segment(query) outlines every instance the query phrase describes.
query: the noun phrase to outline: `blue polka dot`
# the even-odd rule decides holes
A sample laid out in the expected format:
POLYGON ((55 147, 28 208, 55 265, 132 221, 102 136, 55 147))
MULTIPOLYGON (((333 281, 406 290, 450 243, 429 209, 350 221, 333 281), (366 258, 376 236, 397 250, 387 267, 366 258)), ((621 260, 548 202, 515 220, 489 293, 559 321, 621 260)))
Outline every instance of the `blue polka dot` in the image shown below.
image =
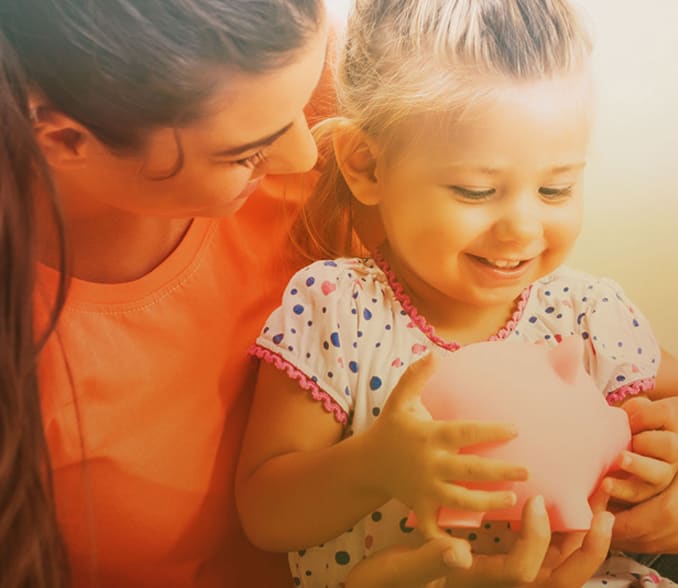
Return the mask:
POLYGON ((330 349, 329 348, 329 343, 326 341, 324 341, 323 344, 323 348, 326 350, 330 349))
POLYGON ((583 297, 582 300, 582 302, 587 302, 588 298, 587 297, 583 297))
POLYGON ((284 334, 280 333, 278 334, 277 334, 272 338, 273 342, 277 345, 280 344, 284 337, 284 334))
POLYGON ((633 322, 633 326, 635 327, 639 327, 639 322, 634 317, 633 322))
POLYGON ((385 327, 385 330, 391 330, 392 328, 393 327, 389 324, 388 323, 385 327))
POLYGON ((312 326, 313 322, 310 320, 308 321, 307 322, 307 326, 310 326, 308 327, 312 326))
POLYGON ((311 377, 311 379, 312 381, 317 383, 318 379, 315 375, 311 377))
POLYGON ((370 310, 366 308, 365 308, 363 312, 363 318, 364 316, 365 320, 369 320, 372 318, 372 314, 370 310))
POLYGON ((291 295, 296 295, 298 292, 299 291, 295 288, 293 288, 290 292, 291 295))
POLYGON ((358 314, 357 313, 357 309, 353 308, 352 307, 351 312, 354 315, 358 314))
POLYGON ((381 346, 381 342, 377 342, 375 345, 376 348, 380 348, 381 346))
POLYGON ((382 513, 378 511, 376 511, 372 513, 371 518, 374 522, 378 522, 381 521, 382 517, 382 513))
POLYGON ((356 291, 356 293, 355 291, 352 296, 354 299, 358 299, 357 298, 359 294, 360 293, 356 291))
POLYGON ((290 330, 292 334, 296 334, 297 332, 298 331, 294 328, 290 328, 292 329, 290 330))
POLYGON ((585 314, 586 313, 580 313, 577 317, 577 324, 580 325, 583 318, 584 318, 585 314))
POLYGON ((616 376, 616 381, 619 382, 624 382, 626 380, 625 376, 621 375, 617 375, 619 376, 616 376))
POLYGON ((548 289, 546 292, 545 290, 545 295, 547 296, 551 296, 551 293, 548 289))
POLYGON ((544 338, 547 340, 548 340, 552 337, 551 336, 550 334, 546 334, 545 336, 544 334, 544 338))
POLYGON ((305 282, 307 287, 311 287, 315 282, 315 278, 313 277, 309 277, 305 282))
POLYGON ((569 290, 569 286, 568 288, 567 286, 563 288, 563 292, 567 293, 569 290))
POLYGON ((618 341, 617 345, 619 348, 623 347, 623 343, 622 341, 618 341))
POLYGON ((609 301, 609 298, 605 297, 603 297, 602 299, 602 303, 603 302, 605 303, 609 301))
POLYGON ((329 260, 330 261, 326 261, 322 264, 325 266, 333 267, 337 267, 337 266, 336 262, 329 260))
POLYGON ((288 345, 288 351, 292 352, 294 349, 294 347, 290 345, 289 347, 288 345))
POLYGON ((585 331, 581 333, 582 338, 585 340, 587 340, 589 337, 589 333, 585 331))
POLYGON ((352 345, 353 348, 356 349, 357 349, 358 345, 357 342, 353 342, 352 345))
POLYGON ((357 337, 360 338, 363 336, 363 332, 359 330, 357 333, 357 337))
POLYGON ((400 521, 399 525, 402 532, 407 534, 413 532, 414 528, 407 526, 407 518, 402 518, 400 521))
POLYGON ((351 562, 350 561, 350 555, 345 551, 340 551, 335 554, 335 560, 337 564, 342 565, 346 565, 351 562))
POLYGON ((532 316, 528 319, 529 321, 529 322, 533 324, 537 322, 537 318, 536 316, 532 316))
POLYGON ((341 347, 339 333, 334 331, 331 335, 330 339, 332 343, 333 346, 338 348, 341 347))
POLYGON ((643 352, 642 348, 639 347, 637 350, 637 354, 641 355, 643 352))
POLYGON ((558 319, 561 319, 563 315, 561 314, 563 313, 560 313, 556 315, 557 320, 558 319))
POLYGON ((265 334, 271 329, 267 326, 266 326, 263 331, 264 335, 265 334))
POLYGON ((344 392, 346 396, 350 396, 350 390, 348 386, 346 386, 344 392))
POLYGON ((376 390, 380 388, 382 384, 382 380, 378 377, 377 376, 373 376, 370 380, 369 385, 371 390, 376 390))
POLYGON ((380 408, 379 407, 375 407, 372 409, 372 413, 374 417, 375 417, 379 416, 380 412, 380 408))
POLYGON ((333 378, 333 371, 332 373, 331 371, 327 373, 328 378, 333 378))
POLYGON ((555 308, 551 306, 546 308, 545 311, 548 314, 552 314, 555 310, 555 308))
POLYGON ((293 312, 298 315, 302 314, 304 312, 304 308, 302 305, 298 304, 293 307, 293 312))
POLYGON ((308 359, 312 356, 311 355, 308 351, 306 354, 306 358, 308 359))
POLYGON ((348 365, 351 372, 356 373, 358 372, 358 363, 355 361, 350 361, 348 365))

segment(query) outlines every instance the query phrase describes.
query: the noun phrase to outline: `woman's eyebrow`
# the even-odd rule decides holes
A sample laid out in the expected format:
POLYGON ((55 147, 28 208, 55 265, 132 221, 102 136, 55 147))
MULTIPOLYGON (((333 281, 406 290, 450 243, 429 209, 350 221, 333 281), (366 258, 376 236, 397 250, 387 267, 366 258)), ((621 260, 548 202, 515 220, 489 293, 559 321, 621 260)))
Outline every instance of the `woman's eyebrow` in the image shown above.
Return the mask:
POLYGON ((293 123, 289 123, 279 130, 270 135, 258 140, 253 141, 249 143, 235 147, 222 150, 213 155, 219 157, 222 156, 235 156, 251 150, 270 145, 287 132, 292 127, 293 123))

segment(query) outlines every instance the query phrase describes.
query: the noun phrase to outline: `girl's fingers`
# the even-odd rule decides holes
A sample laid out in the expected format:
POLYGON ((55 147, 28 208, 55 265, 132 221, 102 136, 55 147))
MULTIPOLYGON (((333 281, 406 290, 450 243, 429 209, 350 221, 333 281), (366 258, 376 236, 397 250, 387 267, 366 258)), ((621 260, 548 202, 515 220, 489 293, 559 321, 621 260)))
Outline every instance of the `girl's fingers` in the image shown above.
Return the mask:
POLYGON ((508 441, 515 438, 517 434, 515 426, 509 423, 485 421, 466 421, 459 420, 455 421, 439 422, 438 438, 442 445, 451 448, 457 449, 470 446, 481 445, 486 443, 508 441))
POLYGON ((528 477, 527 468, 499 460, 467 454, 457 454, 449 458, 441 470, 441 476, 451 481, 525 481, 528 477))
POLYGON ((502 509, 509 508, 515 504, 517 499, 515 493, 507 490, 491 491, 471 489, 455 484, 445 484, 440 493, 442 501, 441 504, 449 508, 477 512, 483 512, 502 509))
POLYGON ((606 492, 615 500, 631 504, 636 504, 642 502, 655 495, 659 492, 657 487, 646 483, 638 479, 626 479, 606 478, 603 482, 603 486, 606 492))
POLYGON ((520 585, 533 582, 542 566, 550 544, 551 534, 549 520, 542 496, 537 496, 528 500, 523 510, 522 524, 520 533, 511 550, 504 559, 504 568, 501 573, 501 578, 510 584, 520 585))

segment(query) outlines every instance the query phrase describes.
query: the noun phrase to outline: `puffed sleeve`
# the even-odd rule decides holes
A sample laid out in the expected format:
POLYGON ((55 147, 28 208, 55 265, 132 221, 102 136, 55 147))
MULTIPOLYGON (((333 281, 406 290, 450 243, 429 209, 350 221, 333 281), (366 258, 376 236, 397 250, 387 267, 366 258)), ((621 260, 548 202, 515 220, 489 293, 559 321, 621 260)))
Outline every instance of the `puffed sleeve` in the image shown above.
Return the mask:
POLYGON ((604 392, 610 403, 618 403, 628 396, 648 391, 654 388, 661 352, 648 321, 633 303, 629 301, 620 285, 609 279, 601 279, 589 285, 589 305, 576 317, 582 336, 588 343, 586 360, 589 372, 604 392))
POLYGON ((285 289, 281 306, 272 313, 250 353, 282 370, 294 379, 342 423, 346 424, 354 408, 353 392, 356 386, 355 378, 357 364, 354 358, 356 335, 359 331, 359 293, 355 272, 357 260, 318 261, 302 269, 294 276, 285 289))

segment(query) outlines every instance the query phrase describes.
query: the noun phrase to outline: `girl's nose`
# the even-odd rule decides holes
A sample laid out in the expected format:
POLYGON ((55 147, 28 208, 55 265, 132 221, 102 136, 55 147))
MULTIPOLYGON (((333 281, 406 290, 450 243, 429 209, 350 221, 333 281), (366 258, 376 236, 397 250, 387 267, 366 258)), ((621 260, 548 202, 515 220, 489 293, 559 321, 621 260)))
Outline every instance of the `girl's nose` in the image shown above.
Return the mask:
POLYGON ((535 195, 529 194, 511 199, 508 202, 496 224, 494 230, 495 236, 499 241, 506 242, 524 243, 536 240, 543 236, 543 220, 540 214, 540 203, 535 195))

